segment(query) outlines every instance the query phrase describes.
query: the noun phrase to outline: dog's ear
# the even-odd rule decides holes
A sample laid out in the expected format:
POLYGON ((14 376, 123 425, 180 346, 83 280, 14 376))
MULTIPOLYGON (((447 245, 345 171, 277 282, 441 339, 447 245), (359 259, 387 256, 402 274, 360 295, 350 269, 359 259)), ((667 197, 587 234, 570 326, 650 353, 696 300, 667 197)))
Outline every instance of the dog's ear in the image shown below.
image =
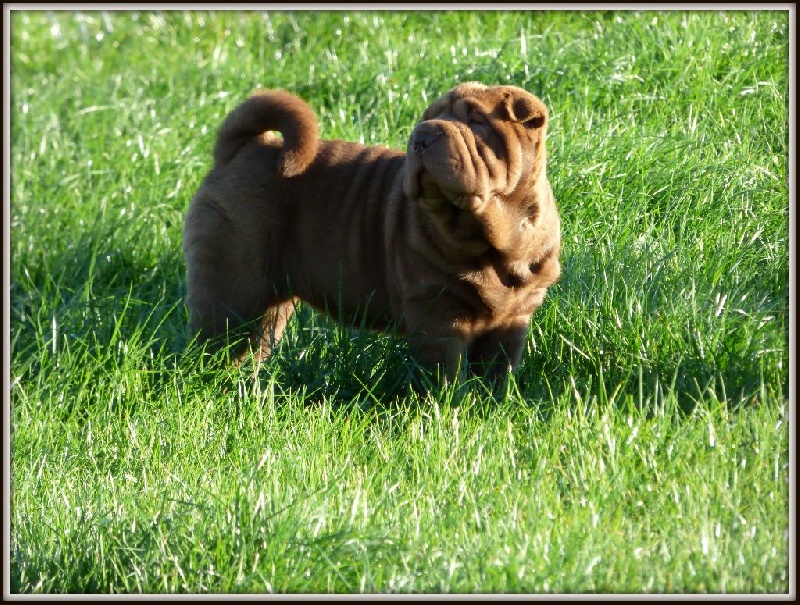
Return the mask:
POLYGON ((537 98, 530 95, 514 95, 510 93, 506 93, 504 106, 508 119, 515 122, 522 123, 526 128, 533 129, 543 128, 547 124, 548 114, 546 106, 537 98))

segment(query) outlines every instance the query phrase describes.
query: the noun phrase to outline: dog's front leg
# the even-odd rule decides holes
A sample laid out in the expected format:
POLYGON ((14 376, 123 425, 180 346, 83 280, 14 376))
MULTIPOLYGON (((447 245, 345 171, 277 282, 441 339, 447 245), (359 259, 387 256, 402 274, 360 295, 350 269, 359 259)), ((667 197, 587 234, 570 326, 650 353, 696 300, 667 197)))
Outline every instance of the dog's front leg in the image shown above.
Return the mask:
POLYGON ((416 327, 411 333, 409 339, 410 344, 421 364, 434 372, 442 383, 446 385, 464 379, 466 375, 466 363, 467 337, 456 329, 422 325, 416 327))
POLYGON ((470 343, 467 354, 471 369, 478 375, 483 377, 490 382, 494 382, 505 377, 519 365, 523 353, 528 332, 528 321, 520 321, 514 324, 490 330, 480 335, 470 343))

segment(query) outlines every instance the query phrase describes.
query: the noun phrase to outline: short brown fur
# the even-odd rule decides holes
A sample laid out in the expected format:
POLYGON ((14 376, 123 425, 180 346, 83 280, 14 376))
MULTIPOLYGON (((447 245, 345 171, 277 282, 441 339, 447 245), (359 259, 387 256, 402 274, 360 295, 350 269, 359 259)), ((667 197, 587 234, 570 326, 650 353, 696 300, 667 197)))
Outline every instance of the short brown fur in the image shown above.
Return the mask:
POLYGON ((266 358, 277 343, 299 299, 335 317, 381 330, 397 329, 406 335, 421 361, 453 380, 468 360, 475 372, 493 379, 519 365, 532 313, 541 305, 547 289, 560 278, 560 220, 546 172, 547 109, 539 99, 518 87, 466 83, 456 87, 429 106, 409 138, 407 153, 336 140, 319 140, 315 114, 304 101, 284 91, 257 92, 230 113, 221 127, 214 152, 215 164, 193 199, 186 217, 183 246, 187 267, 187 303, 192 331, 213 346, 225 343, 231 335, 246 330, 249 345, 266 358), (284 141, 268 132, 280 131, 284 141))

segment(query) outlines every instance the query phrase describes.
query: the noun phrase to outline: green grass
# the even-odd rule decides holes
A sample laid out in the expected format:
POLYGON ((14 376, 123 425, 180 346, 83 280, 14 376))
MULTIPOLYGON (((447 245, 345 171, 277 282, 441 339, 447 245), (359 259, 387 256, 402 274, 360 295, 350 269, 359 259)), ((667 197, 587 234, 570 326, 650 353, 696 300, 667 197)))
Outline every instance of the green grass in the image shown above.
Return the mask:
POLYGON ((10 340, 10 590, 23 593, 300 592, 593 592, 789 593, 789 362, 788 15, 787 11, 611 12, 57 12, 11 12, 10 340), (456 82, 514 83, 539 95, 551 109, 549 173, 564 222, 563 276, 535 317, 524 361, 506 393, 493 397, 479 382, 416 393, 407 388, 413 365, 403 340, 340 328, 304 307, 293 322, 279 350, 260 373, 208 364, 188 345, 180 244, 183 213, 210 164, 214 134, 226 113, 258 86, 287 88, 305 97, 318 112, 323 136, 401 147, 425 105, 456 82))

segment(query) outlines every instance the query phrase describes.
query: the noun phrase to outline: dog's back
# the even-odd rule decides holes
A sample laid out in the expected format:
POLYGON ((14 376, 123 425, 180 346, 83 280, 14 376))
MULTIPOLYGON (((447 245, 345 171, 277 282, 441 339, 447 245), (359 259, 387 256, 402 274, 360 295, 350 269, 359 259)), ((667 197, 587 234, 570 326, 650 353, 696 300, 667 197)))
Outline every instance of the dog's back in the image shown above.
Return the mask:
POLYGON ((384 242, 388 207, 402 202, 402 168, 404 152, 343 141, 319 141, 315 115, 304 101, 284 91, 267 91, 251 96, 229 114, 219 131, 214 153, 215 164, 194 197, 186 218, 184 248, 188 272, 187 300, 193 329, 214 337, 236 325, 255 322, 267 307, 299 298, 334 317, 382 329, 389 327, 392 313, 384 242), (270 131, 280 131, 284 139, 270 135, 270 131), (349 225, 346 231, 336 226, 349 225))

